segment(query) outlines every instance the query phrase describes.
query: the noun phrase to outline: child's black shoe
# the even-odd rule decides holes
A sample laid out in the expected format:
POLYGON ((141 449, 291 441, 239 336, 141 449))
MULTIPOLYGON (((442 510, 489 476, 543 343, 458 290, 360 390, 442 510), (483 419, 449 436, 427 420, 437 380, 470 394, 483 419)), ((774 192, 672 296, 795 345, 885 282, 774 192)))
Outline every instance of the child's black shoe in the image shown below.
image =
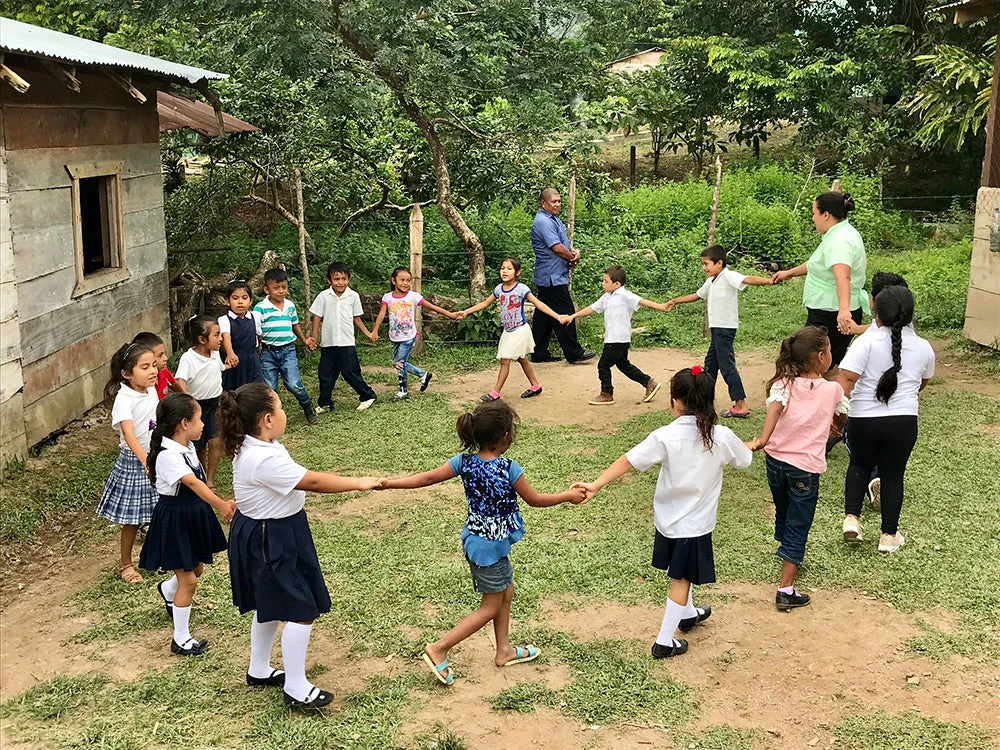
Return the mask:
POLYGON ((197 640, 191 637, 182 645, 178 645, 172 638, 171 643, 171 650, 173 654, 184 656, 195 656, 203 654, 207 650, 208 644, 206 639, 197 640))
POLYGON ((317 687, 314 687, 308 700, 300 701, 294 698, 286 692, 283 692, 284 702, 292 708, 317 709, 324 707, 331 703, 334 697, 332 693, 325 692, 317 687))
POLYGON ((681 631, 686 633, 690 631, 698 624, 710 618, 712 611, 711 606, 706 606, 704 607, 696 608, 700 612, 694 617, 682 619, 679 624, 679 628, 681 631))
POLYGON ((651 654, 654 659, 662 659, 684 654, 688 649, 688 642, 683 639, 673 639, 673 645, 667 646, 654 642, 651 649, 651 654))
POLYGON ((810 596, 794 591, 791 593, 777 592, 775 601, 776 607, 779 611, 784 611, 808 605, 810 602, 810 596))

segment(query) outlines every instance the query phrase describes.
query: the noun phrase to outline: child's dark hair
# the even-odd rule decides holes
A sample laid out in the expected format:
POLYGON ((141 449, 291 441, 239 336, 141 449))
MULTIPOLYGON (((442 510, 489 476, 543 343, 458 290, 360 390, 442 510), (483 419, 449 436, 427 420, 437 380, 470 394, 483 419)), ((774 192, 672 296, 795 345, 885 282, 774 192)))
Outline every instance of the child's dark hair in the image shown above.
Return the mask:
POLYGON ((156 458, 161 451, 163 438, 172 438, 183 419, 192 420, 198 407, 197 401, 190 395, 186 393, 171 393, 159 402, 156 409, 156 427, 151 434, 150 447, 147 457, 147 471, 150 482, 155 486, 156 480, 156 458))
POLYGON ((721 262, 725 268, 727 264, 727 252, 724 247, 714 244, 705 248, 701 253, 701 258, 706 258, 714 263, 721 262))
POLYGON ((843 220, 847 218, 847 214, 855 208, 855 203, 850 193, 843 193, 834 191, 830 191, 819 194, 815 201, 819 212, 824 213, 829 213, 839 220, 843 220))
POLYGON ((398 266, 393 269, 391 276, 390 291, 396 291, 395 282, 397 277, 401 272, 405 272, 410 273, 410 268, 403 266, 398 266))
POLYGON ((154 333, 146 331, 144 331, 135 335, 132 340, 132 343, 138 344, 146 347, 152 350, 157 346, 164 344, 163 339, 154 333))
POLYGON ((897 284, 883 289, 875 299, 875 313, 881 326, 891 328, 891 350, 893 365, 882 374, 876 389, 876 398, 886 405, 897 389, 897 375, 901 368, 902 329, 912 322, 914 310, 914 298, 909 288, 897 284))
POLYGON ((511 444, 515 440, 520 418, 515 410, 502 399, 477 405, 473 411, 460 415, 455 426, 464 451, 471 452, 480 449, 495 449, 505 437, 509 437, 511 444))
POLYGON ((234 457, 239 451, 246 435, 256 436, 259 432, 259 421, 263 415, 273 413, 275 394, 265 383, 248 383, 232 391, 224 391, 219 398, 218 426, 223 452, 230 457, 234 457))
POLYGON ((505 257, 501 262, 501 267, 504 262, 509 262, 517 275, 521 272, 522 266, 521 262, 519 259, 512 257, 505 257))
POLYGON ((192 347, 197 346, 202 338, 208 339, 211 332, 212 325, 217 325, 216 319, 206 315, 195 315, 190 318, 185 325, 185 336, 192 347))
POLYGON ((227 301, 231 297, 234 292, 241 289, 245 290, 248 296, 252 299, 253 295, 252 289, 248 281, 244 279, 235 279, 228 282, 226 296, 227 301))
POLYGON ((282 282, 286 282, 288 279, 286 272, 280 268, 271 268, 266 271, 264 275, 264 284, 271 282, 279 283, 282 282))
POLYGON ((780 381, 786 381, 790 384, 795 378, 809 371, 814 356, 830 344, 828 333, 822 328, 817 326, 804 326, 782 341, 777 359, 775 363, 775 373, 766 384, 764 393, 769 393, 772 385, 780 381))
POLYGON ((343 262, 336 261, 329 264, 326 273, 326 278, 329 280, 334 273, 340 273, 346 275, 349 279, 351 276, 350 268, 343 262))
POLYGON ((908 288, 908 284, 903 277, 897 274, 888 272, 878 272, 873 275, 871 283, 871 294, 873 299, 877 297, 882 290, 891 286, 900 286, 908 288))
POLYGON ((670 382, 670 399, 682 402, 686 409, 686 414, 695 416, 698 430, 706 449, 710 451, 714 444, 714 428, 717 422, 717 416, 714 404, 715 380, 698 365, 693 368, 686 368, 675 373, 670 382))
POLYGON ((609 266, 605 269, 604 274, 608 276, 611 282, 624 285, 626 280, 626 272, 623 266, 616 264, 609 266))
POLYGON ((110 376, 103 390, 104 397, 103 402, 105 407, 109 409, 112 407, 114 400, 126 378, 124 373, 130 373, 135 367, 141 355, 148 352, 152 353, 152 348, 144 344, 133 342, 122 345, 113 355, 110 364, 110 376))

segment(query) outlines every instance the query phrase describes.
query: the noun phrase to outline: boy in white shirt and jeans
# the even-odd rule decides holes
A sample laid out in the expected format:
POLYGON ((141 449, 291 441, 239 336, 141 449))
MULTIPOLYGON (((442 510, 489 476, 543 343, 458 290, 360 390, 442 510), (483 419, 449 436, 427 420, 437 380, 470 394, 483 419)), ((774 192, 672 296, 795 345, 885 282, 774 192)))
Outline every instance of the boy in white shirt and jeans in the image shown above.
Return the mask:
POLYGON ((675 298, 665 303, 665 311, 669 312, 675 305, 706 300, 711 341, 704 363, 704 370, 715 379, 721 370, 733 406, 721 412, 722 417, 746 418, 749 414, 746 404, 746 395, 742 381, 737 369, 733 344, 739 322, 738 293, 749 285, 768 286, 772 284, 771 279, 758 276, 745 276, 727 267, 727 251, 719 245, 710 245, 701 254, 701 265, 708 279, 696 293, 675 298))
POLYGON ((602 282, 603 296, 591 305, 566 317, 565 324, 597 312, 605 315, 604 347, 597 367, 602 391, 595 399, 589 401, 589 405, 610 405, 615 403, 612 383, 611 368, 615 366, 627 377, 643 386, 646 390, 642 402, 650 402, 661 388, 661 384, 630 362, 628 356, 631 339, 631 318, 641 305, 666 312, 665 304, 649 301, 624 288, 626 273, 621 265, 611 265, 604 271, 602 282))

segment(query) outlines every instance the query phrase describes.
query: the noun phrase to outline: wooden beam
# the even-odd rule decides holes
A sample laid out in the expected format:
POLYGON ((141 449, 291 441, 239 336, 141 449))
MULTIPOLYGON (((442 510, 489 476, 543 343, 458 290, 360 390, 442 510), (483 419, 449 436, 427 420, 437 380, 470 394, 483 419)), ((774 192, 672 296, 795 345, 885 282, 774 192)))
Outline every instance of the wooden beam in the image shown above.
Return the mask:
POLYGON ((970 22, 1000 13, 1000 2, 988 2, 972 2, 960 7, 956 8, 954 16, 954 23, 959 24, 970 22))
POLYGON ((11 69, 0 62, 0 80, 5 80, 19 93, 26 93, 31 85, 11 69))
POLYGON ((207 81, 202 79, 193 87, 202 94, 211 105, 214 111, 219 132, 219 137, 223 137, 226 133, 221 100, 218 96, 208 85, 207 81))
POLYGON ((110 78, 118 84, 122 89, 139 102, 144 104, 147 100, 146 96, 140 91, 132 85, 131 80, 125 78, 114 71, 106 67, 102 67, 102 71, 110 78))
POLYGON ((67 68, 54 61, 43 59, 42 62, 43 66, 52 73, 55 78, 61 82, 68 88, 77 93, 81 92, 81 85, 76 76, 76 67, 74 66, 67 68))
POLYGON ((991 87, 991 92, 986 127, 986 145, 981 177, 981 187, 1000 187, 1000 129, 998 119, 998 107, 1000 107, 1000 44, 998 44, 994 56, 994 70, 991 87))

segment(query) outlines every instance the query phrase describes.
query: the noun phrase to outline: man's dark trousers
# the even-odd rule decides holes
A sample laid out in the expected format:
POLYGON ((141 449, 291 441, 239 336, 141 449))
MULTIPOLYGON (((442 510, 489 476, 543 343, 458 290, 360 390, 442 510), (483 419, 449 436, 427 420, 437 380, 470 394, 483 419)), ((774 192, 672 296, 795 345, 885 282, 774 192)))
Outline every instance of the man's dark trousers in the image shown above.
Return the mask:
MULTIPOLYGON (((578 341, 575 321, 568 326, 564 325, 547 315, 536 310, 533 320, 532 330, 535 346, 533 361, 544 361, 548 353, 549 340, 553 329, 565 357, 570 362, 582 359, 585 352, 578 341)), ((567 285, 557 285, 555 286, 538 286, 538 300, 549 306, 555 313, 570 315, 576 311, 567 285)))

